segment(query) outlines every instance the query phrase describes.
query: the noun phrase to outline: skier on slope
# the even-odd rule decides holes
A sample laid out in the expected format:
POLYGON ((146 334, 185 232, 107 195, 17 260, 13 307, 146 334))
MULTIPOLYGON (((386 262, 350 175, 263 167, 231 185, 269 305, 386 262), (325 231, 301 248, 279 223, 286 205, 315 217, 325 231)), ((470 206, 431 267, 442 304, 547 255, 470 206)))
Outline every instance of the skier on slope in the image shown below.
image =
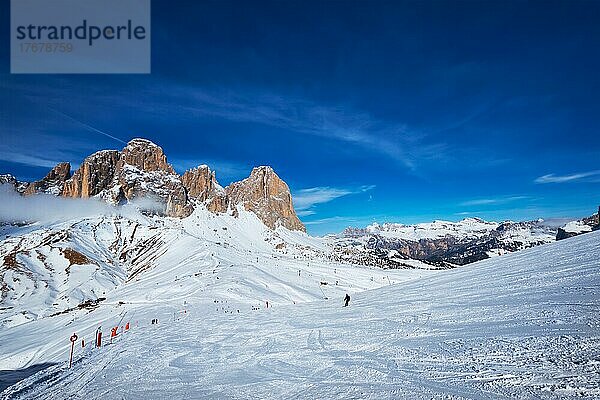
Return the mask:
POLYGON ((349 294, 346 293, 345 297, 344 298, 344 307, 347 307, 348 306, 350 301, 350 297, 349 294))

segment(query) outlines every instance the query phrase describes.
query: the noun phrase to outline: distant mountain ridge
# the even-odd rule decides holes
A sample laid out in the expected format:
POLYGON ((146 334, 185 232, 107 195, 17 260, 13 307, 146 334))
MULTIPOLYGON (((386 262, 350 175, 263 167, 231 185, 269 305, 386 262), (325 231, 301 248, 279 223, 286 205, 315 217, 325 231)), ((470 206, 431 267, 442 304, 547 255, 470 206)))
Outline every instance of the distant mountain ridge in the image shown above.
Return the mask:
POLYGON ((288 186, 274 171, 271 167, 263 166, 254 168, 248 178, 223 188, 217 182, 215 174, 206 164, 187 171, 181 177, 170 165, 161 147, 146 139, 137 138, 132 140, 121 150, 102 150, 87 157, 71 176, 69 163, 60 163, 43 179, 31 183, 19 182, 11 175, 0 175, 0 184, 11 184, 18 193, 24 195, 47 194, 72 198, 99 198, 114 206, 142 199, 147 199, 153 202, 152 211, 165 216, 182 218, 188 216, 201 204, 214 213, 237 213, 237 207, 241 206, 257 215, 270 229, 280 225, 292 230, 307 231, 297 216, 293 207, 291 194, 288 186))
MULTIPOLYGON (((88 156, 72 174, 70 163, 58 163, 43 179, 31 183, 18 181, 11 175, 0 175, 0 184, 9 184, 18 193, 24 196, 43 194, 71 198, 98 198, 116 207, 133 201, 148 214, 186 219, 198 206, 213 214, 225 214, 237 217, 241 209, 254 213, 267 228, 274 229, 281 226, 291 230, 307 231, 295 212, 289 187, 270 166, 255 167, 247 178, 223 188, 217 181, 215 172, 206 165, 200 165, 179 175, 169 163, 162 148, 148 139, 132 139, 122 150, 102 150, 88 156)), ((333 250, 329 256, 335 260, 385 268, 423 268, 428 269, 451 268, 499 255, 551 242, 597 229, 600 224, 598 215, 577 221, 573 221, 560 228, 546 224, 543 220, 519 222, 490 222, 477 218, 467 218, 457 222, 439 221, 409 225, 394 223, 372 224, 364 228, 349 228, 327 240, 333 250)))
POLYGON ((558 229, 557 236, 557 240, 562 240, 585 233, 598 230, 600 229, 600 205, 598 208, 598 213, 588 217, 578 220, 570 222, 558 229))
POLYGON ((478 218, 467 218, 458 222, 440 221, 410 225, 394 223, 372 224, 364 228, 356 228, 350 227, 334 237, 336 252, 341 258, 358 260, 390 268, 402 268, 407 264, 407 260, 418 260, 440 268, 449 268, 540 245, 591 231, 598 225, 598 214, 578 221, 570 222, 562 228, 555 227, 541 220, 518 222, 506 221, 501 223, 484 221, 478 218))

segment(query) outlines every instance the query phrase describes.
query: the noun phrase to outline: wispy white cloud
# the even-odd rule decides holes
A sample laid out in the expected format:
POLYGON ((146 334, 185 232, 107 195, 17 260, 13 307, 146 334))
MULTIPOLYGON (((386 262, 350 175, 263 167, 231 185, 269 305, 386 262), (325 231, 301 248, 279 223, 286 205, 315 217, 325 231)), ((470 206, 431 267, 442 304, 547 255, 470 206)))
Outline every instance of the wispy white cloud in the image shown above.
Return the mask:
POLYGON ((500 197, 494 198, 489 198, 475 199, 462 202, 458 205, 463 206, 470 206, 493 205, 498 205, 505 204, 517 201, 529 199, 529 196, 504 196, 500 197))
POLYGON ((335 217, 330 217, 304 222, 305 225, 310 226, 315 226, 334 223, 341 223, 347 226, 356 222, 360 220, 357 218, 351 217, 337 216, 333 216, 335 217))
POLYGON ((588 178, 592 178, 600 175, 600 170, 594 170, 596 171, 581 172, 568 175, 561 175, 549 174, 541 176, 535 179, 535 183, 543 184, 552 183, 562 183, 579 181, 588 180, 588 178))
POLYGON ((309 216, 311 215, 315 215, 316 213, 316 211, 312 210, 297 210, 296 213, 299 217, 309 216))
POLYGON ((257 96, 250 98, 228 96, 224 102, 213 97, 202 94, 195 97, 197 101, 191 108, 196 113, 212 115, 235 121, 252 122, 283 129, 294 132, 337 140, 371 150, 390 157, 400 162, 410 169, 414 169, 418 160, 425 159, 443 154, 440 150, 442 144, 422 144, 422 136, 410 131, 404 124, 388 123, 376 119, 367 113, 351 110, 341 106, 325 106, 302 99, 287 98, 279 96, 257 96))
MULTIPOLYGON (((144 96, 124 96, 118 91, 108 92, 86 87, 84 91, 72 86, 70 96, 73 104, 87 104, 90 98, 94 98, 94 106, 96 113, 109 112, 117 105, 123 109, 129 109, 141 118, 180 120, 184 119, 215 118, 236 122, 253 123, 280 129, 290 134, 311 135, 342 142, 389 157, 414 172, 425 162, 444 160, 451 156, 448 143, 433 138, 421 130, 409 127, 401 121, 387 120, 343 103, 327 104, 312 99, 246 88, 238 91, 184 85, 169 81, 163 81, 152 86, 138 85, 136 91, 144 96)), ((64 96, 64 85, 49 84, 44 90, 44 100, 39 99, 39 87, 13 84, 13 88, 35 103, 53 104, 53 108, 47 107, 55 115, 59 114, 64 123, 65 119, 85 129, 116 141, 123 142, 120 138, 80 119, 81 112, 71 111, 58 106, 64 96)))
POLYGON ((241 92, 185 86, 165 82, 161 88, 148 89, 147 104, 143 100, 132 106, 145 110, 152 109, 154 116, 161 115, 170 118, 218 118, 230 121, 253 123, 281 129, 286 132, 320 137, 340 141, 379 153, 400 162, 411 170, 415 170, 418 163, 446 156, 446 143, 434 142, 424 133, 409 129, 406 124, 379 119, 371 114, 342 104, 331 105, 319 103, 308 99, 249 90, 241 92))
POLYGON ((296 191, 293 195, 294 206, 300 216, 312 215, 316 213, 312 208, 319 204, 327 203, 341 197, 354 194, 365 193, 375 188, 375 185, 364 185, 357 188, 316 187, 303 189, 296 191))
POLYGON ((0 149, 0 160, 7 162, 12 163, 20 164, 29 166, 40 167, 52 168, 61 161, 57 159, 50 159, 32 154, 28 154, 16 152, 11 152, 5 151, 0 149))

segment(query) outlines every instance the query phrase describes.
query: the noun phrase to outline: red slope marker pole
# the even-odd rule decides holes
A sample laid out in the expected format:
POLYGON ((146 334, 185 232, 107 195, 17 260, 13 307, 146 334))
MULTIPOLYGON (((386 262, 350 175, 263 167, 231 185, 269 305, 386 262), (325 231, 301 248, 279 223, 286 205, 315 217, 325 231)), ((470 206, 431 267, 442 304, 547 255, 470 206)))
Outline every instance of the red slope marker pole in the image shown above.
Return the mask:
POLYGON ((72 365, 73 353, 74 349, 74 345, 78 338, 78 337, 75 332, 73 334, 70 338, 71 343, 70 356, 69 363, 69 367, 70 369, 72 365))
POLYGON ((101 327, 97 327, 99 328, 96 331, 96 347, 99 348, 101 347, 102 332, 101 327))

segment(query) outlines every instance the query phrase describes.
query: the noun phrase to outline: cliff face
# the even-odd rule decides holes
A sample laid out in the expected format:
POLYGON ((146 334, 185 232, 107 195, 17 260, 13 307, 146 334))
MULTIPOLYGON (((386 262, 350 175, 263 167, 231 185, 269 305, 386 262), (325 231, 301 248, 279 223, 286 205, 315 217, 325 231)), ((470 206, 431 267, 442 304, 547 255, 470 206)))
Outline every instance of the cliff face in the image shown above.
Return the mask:
POLYGON ((70 178, 70 164, 67 162, 63 162, 58 164, 41 180, 30 183, 23 192, 24 195, 31 195, 41 193, 59 195, 62 193, 66 180, 70 178))
POLYGON ((249 177, 239 182, 232 183, 226 190, 230 206, 234 210, 237 205, 243 205, 246 210, 253 212, 270 228, 274 228, 281 225, 291 230, 299 230, 305 232, 305 228, 298 218, 293 207, 291 194, 286 183, 277 176, 271 167, 261 166, 253 169, 249 177))
POLYGON ((66 181, 62 192, 62 196, 67 197, 77 197, 88 198, 99 194, 109 187, 115 175, 116 167, 120 154, 117 150, 105 150, 93 154, 86 158, 70 179, 66 181))
POLYGON ((258 167, 253 170, 249 177, 239 182, 235 182, 225 189, 217 182, 215 172, 205 165, 186 171, 182 177, 174 171, 161 147, 146 139, 132 139, 122 151, 106 150, 97 152, 87 157, 70 177, 70 163, 60 163, 44 179, 28 184, 20 184, 10 175, 3 176, 2 180, 23 192, 27 195, 37 193, 49 193, 65 197, 80 198, 99 197, 116 206, 131 201, 143 204, 143 208, 171 217, 186 217, 192 213, 195 204, 202 203, 210 211, 214 213, 232 212, 235 216, 238 204, 256 214, 268 227, 273 228, 281 225, 289 229, 305 231, 293 208, 291 194, 286 183, 280 179, 270 167, 258 167))
POLYGON ((186 171, 182 177, 183 184, 187 190, 189 197, 204 203, 209 211, 216 213, 222 213, 227 211, 229 202, 225 191, 218 183, 216 179, 215 172, 210 170, 209 166, 203 165, 196 168, 186 171))
POLYGON ((122 169, 126 164, 146 172, 161 171, 171 174, 175 174, 175 172, 170 164, 167 163, 167 159, 162 148, 150 141, 149 140, 137 138, 130 141, 122 151, 120 156, 118 169, 122 169))
POLYGON ((293 208, 291 194, 286 183, 278 177, 271 167, 260 167, 254 168, 249 177, 241 181, 233 183, 224 189, 216 182, 215 172, 208 167, 204 165, 187 171, 182 177, 182 181, 188 192, 189 197, 205 204, 211 212, 218 213, 230 211, 235 215, 237 211, 237 206, 241 205, 248 211, 255 213, 267 226, 273 229, 280 225, 292 230, 305 231, 305 227, 298 218, 293 208))
POLYGON ((132 139, 121 152, 114 150, 107 150, 98 152, 86 158, 79 169, 75 173, 72 178, 67 181, 61 194, 66 197, 79 197, 86 198, 94 196, 98 196, 113 204, 120 204, 124 202, 145 199, 152 200, 148 207, 160 214, 175 217, 184 217, 190 215, 193 210, 192 206, 188 201, 186 191, 179 176, 168 163, 162 148, 145 139, 132 139))
POLYGON ((114 190, 107 194, 108 199, 114 203, 120 202, 122 197, 129 201, 145 198, 154 201, 153 207, 160 213, 173 217, 185 217, 191 214, 193 207, 188 200, 187 194, 180 177, 168 163, 162 148, 145 139, 133 139, 122 151, 116 166, 116 171, 112 186, 120 190, 114 190))

